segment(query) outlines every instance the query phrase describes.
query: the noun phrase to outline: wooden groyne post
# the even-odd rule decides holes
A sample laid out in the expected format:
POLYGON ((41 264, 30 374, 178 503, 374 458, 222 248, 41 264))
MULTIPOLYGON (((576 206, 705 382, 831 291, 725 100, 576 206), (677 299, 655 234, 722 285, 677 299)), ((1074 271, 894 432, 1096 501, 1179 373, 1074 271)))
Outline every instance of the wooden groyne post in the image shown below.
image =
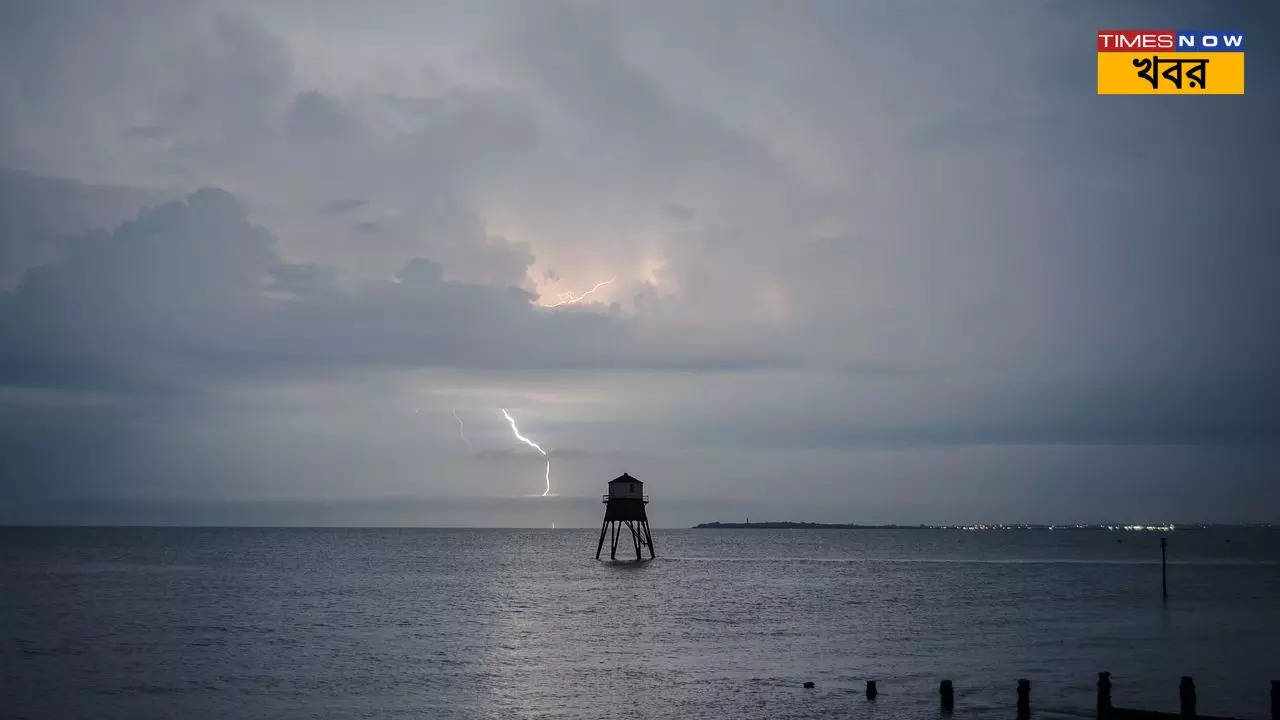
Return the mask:
POLYGON ((1167 575, 1166 558, 1167 538, 1163 537, 1160 540, 1160 544, 1162 560, 1162 599, 1167 601, 1168 594, 1167 591, 1167 575))
MULTIPOLYGON (((1118 707, 1112 705, 1112 685, 1110 672, 1097 672, 1096 716, 1097 720, 1179 720, 1186 719, 1211 720, 1234 720, 1229 718, 1197 714, 1197 693, 1192 676, 1182 676, 1179 685, 1180 709, 1178 713, 1118 707)), ((1029 720, 1031 715, 1030 699, 1031 682, 1028 678, 1017 679, 1017 719, 1029 720)), ((939 683, 939 693, 942 716, 950 716, 954 709, 954 688, 952 680, 944 679, 939 683)), ((1280 680, 1271 680, 1271 720, 1280 720, 1280 680)), ((868 701, 875 701, 878 693, 876 680, 866 680, 865 694, 868 701)), ((801 685, 806 689, 815 689, 814 681, 806 681, 801 685)))
MULTIPOLYGON (((942 680, 939 688, 941 711, 948 714, 954 710, 954 694, 953 685, 951 680, 942 680)), ((1276 693, 1275 685, 1273 686, 1273 699, 1276 693)), ((1273 707, 1275 703, 1273 700, 1273 707)))
MULTIPOLYGON (((1112 705, 1111 672, 1097 672, 1096 719, 1101 720, 1177 720, 1187 718, 1197 718, 1201 720, 1232 720, 1226 718, 1197 715, 1197 693, 1192 676, 1182 676, 1179 686, 1180 711, 1176 713, 1128 708, 1117 708, 1112 705)), ((1031 684, 1030 679, 1017 679, 1017 717, 1021 720, 1029 720, 1031 684)), ((954 709, 954 688, 951 680, 941 680, 939 686, 939 692, 942 715, 950 715, 954 709)), ((1280 720, 1280 680, 1271 680, 1271 720, 1280 720)), ((867 697, 874 700, 875 681, 867 681, 867 697)))
MULTIPOLYGON (((1239 720, 1218 716, 1200 715, 1197 711, 1197 693, 1192 676, 1182 676, 1179 685, 1180 710, 1176 713, 1172 712, 1116 707, 1112 703, 1112 685, 1110 672, 1097 672, 1096 716, 1097 720, 1181 720, 1185 719, 1212 720, 1239 720)), ((1031 716, 1031 681, 1025 678, 1017 679, 1017 717, 1021 720, 1029 720, 1031 716)), ((945 679, 940 681, 938 689, 942 716, 950 717, 954 709, 954 686, 952 680, 945 679)), ((1271 680, 1271 720, 1280 720, 1280 680, 1271 680)), ((865 694, 868 701, 875 701, 878 694, 877 680, 865 680, 865 694)), ((804 681, 801 685, 806 689, 816 689, 815 681, 804 681)))
MULTIPOLYGON (((1187 718, 1199 718, 1199 720, 1232 720, 1232 719, 1197 714, 1197 694, 1193 679, 1189 676, 1182 676, 1179 686, 1180 709, 1178 713, 1172 713, 1111 706, 1110 694, 1111 688, 1109 673, 1099 672, 1097 718, 1101 720, 1177 720, 1187 718)), ((1280 681, 1272 681, 1272 720, 1280 720, 1279 704, 1280 681)))
POLYGON ((1109 717, 1112 709, 1111 698, 1111 691, 1110 672, 1099 672, 1097 683, 1096 716, 1099 720, 1109 717))
POLYGON ((1195 686, 1191 676, 1182 676, 1179 687, 1180 709, 1180 715, 1184 718, 1192 718, 1196 717, 1196 711, 1197 699, 1195 686))

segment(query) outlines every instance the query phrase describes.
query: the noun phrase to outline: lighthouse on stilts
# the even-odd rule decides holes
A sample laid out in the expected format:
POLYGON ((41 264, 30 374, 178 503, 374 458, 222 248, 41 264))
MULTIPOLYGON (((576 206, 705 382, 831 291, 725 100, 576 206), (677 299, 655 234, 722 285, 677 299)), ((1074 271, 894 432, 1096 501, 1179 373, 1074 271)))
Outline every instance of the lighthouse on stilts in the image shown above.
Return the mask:
POLYGON ((601 498, 606 507, 597 549, 596 558, 598 560, 605 541, 606 532, 610 535, 611 541, 610 557, 615 560, 620 536, 624 526, 629 531, 638 561, 642 560, 641 550, 644 545, 648 547, 650 559, 655 558, 652 540, 645 508, 649 498, 643 493, 643 482, 625 473, 608 483, 608 493, 601 498))

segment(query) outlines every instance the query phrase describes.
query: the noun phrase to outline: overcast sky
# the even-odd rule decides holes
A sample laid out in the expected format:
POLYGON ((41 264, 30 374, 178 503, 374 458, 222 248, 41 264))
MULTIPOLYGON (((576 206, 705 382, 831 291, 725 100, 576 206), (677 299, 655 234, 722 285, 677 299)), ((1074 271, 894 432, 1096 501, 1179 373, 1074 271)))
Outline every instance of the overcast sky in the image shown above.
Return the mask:
POLYGON ((1274 5, 1217 3, 411 2, 85 2, 4 3, 0 30, 0 522, 140 522, 595 525, 605 481, 625 470, 647 482, 655 526, 751 518, 857 522, 1280 521, 1280 253, 1277 244, 1277 51, 1262 30, 1280 26, 1274 5), (1097 97, 1094 34, 1100 28, 1242 29, 1248 38, 1248 93, 1242 97, 1097 97), (553 498, 543 498, 543 456, 514 438, 501 407, 550 455, 553 498), (603 283, 580 302, 547 308, 603 283))

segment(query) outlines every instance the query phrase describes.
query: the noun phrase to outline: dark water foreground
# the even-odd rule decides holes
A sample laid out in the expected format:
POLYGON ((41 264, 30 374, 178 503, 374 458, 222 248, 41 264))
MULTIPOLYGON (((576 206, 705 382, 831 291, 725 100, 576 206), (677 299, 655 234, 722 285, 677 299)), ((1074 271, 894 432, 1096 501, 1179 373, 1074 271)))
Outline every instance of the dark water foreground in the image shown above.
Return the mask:
POLYGON ((703 530, 654 531, 659 560, 641 565, 593 562, 597 530, 101 529, 0 529, 0 716, 42 718, 343 718, 682 717, 705 718, 937 718, 937 680, 954 679, 957 717, 1012 718, 1016 678, 1031 678, 1035 717, 1089 716, 1097 670, 1111 670, 1116 704, 1177 711, 1178 676, 1195 675, 1202 713, 1262 718, 1268 714, 1269 681, 1280 674, 1280 531, 1178 530, 1170 535, 1170 601, 1161 605, 1158 536, 1152 533, 1084 531, 835 530, 831 531, 703 530), (876 679, 880 694, 873 704, 862 696, 865 679, 876 679))

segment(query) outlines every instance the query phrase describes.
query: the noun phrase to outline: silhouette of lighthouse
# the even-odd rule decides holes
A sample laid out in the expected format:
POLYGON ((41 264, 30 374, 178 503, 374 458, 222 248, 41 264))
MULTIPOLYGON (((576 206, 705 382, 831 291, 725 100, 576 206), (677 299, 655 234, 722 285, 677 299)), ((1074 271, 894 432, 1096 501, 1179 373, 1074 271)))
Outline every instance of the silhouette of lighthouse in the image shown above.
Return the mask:
POLYGON ((643 492, 643 483, 625 472, 624 474, 608 482, 608 493, 602 496, 602 502, 607 505, 599 539, 596 556, 598 561, 604 544, 606 533, 610 534, 611 542, 610 558, 615 560, 620 536, 624 526, 629 531, 638 561, 642 559, 641 550, 643 545, 648 547, 650 559, 655 558, 652 540, 645 508, 649 499, 643 492))

